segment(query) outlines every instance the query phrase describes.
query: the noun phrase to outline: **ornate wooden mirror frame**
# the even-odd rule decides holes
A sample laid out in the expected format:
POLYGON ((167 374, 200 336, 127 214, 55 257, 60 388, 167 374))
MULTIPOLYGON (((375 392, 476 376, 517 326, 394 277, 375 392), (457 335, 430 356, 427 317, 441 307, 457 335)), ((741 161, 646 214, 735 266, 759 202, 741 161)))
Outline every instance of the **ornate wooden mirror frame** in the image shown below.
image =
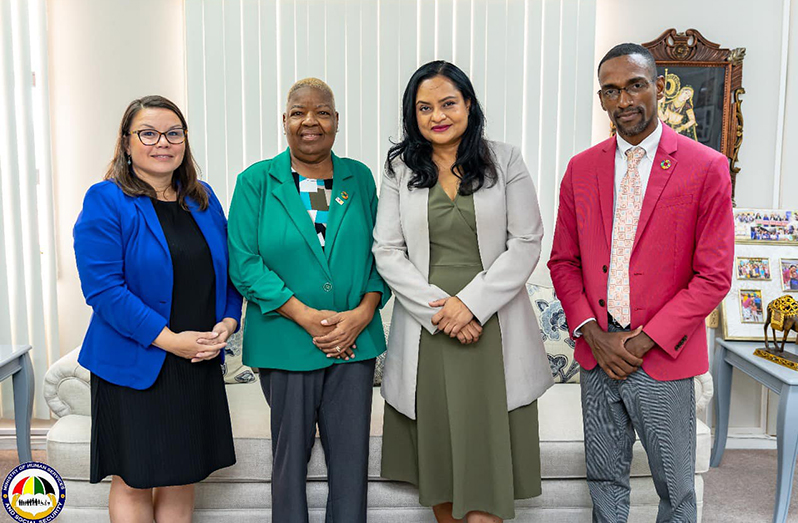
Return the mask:
POLYGON ((743 135, 743 120, 741 112, 741 96, 745 91, 742 85, 742 64, 745 54, 745 48, 725 49, 706 39, 694 28, 681 33, 672 28, 665 31, 655 40, 641 44, 651 51, 656 61, 659 73, 666 77, 666 96, 660 102, 659 113, 662 120, 677 131, 719 151, 729 158, 733 200, 736 176, 740 169, 737 165, 737 158, 743 135))

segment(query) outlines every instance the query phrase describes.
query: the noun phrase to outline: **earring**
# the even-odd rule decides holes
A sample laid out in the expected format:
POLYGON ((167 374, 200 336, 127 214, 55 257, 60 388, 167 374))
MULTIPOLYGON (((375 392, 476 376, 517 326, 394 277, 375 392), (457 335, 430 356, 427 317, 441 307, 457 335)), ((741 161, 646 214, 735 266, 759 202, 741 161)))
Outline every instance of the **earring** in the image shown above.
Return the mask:
POLYGON ((128 166, 132 165, 131 155, 127 155, 127 162, 126 162, 128 166))

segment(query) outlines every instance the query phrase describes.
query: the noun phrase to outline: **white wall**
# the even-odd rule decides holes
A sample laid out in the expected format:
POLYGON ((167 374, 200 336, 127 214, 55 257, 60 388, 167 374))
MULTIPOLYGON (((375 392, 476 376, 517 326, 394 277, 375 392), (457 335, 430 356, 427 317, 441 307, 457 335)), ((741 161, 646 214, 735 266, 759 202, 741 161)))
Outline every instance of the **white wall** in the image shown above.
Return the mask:
POLYGON ((183 0, 47 0, 54 190, 57 251, 58 295, 60 346, 63 353, 68 352, 82 341, 90 314, 80 291, 72 246, 72 228, 82 205, 82 198, 89 186, 101 180, 112 154, 121 117, 128 103, 137 97, 152 94, 161 94, 171 99, 181 107, 185 107, 183 0))
POLYGON ((789 27, 790 25, 788 68, 786 77, 786 100, 784 120, 784 145, 781 165, 782 169, 779 206, 795 208, 798 201, 798 146, 798 118, 794 117, 798 114, 798 0, 791 0, 789 27))
MULTIPOLYGON (((679 32, 692 28, 699 30, 704 37, 726 48, 746 47, 747 51, 743 64, 742 84, 746 91, 743 97, 744 134, 738 164, 741 169, 736 181, 736 202, 739 207, 772 207, 779 204, 774 199, 777 130, 779 117, 786 121, 784 145, 791 139, 792 147, 785 147, 781 187, 782 205, 794 204, 798 195, 798 179, 794 166, 798 164, 798 123, 788 115, 798 115, 798 12, 798 1, 792 0, 792 42, 791 85, 788 89, 787 115, 778 115, 779 81, 782 56, 782 17, 784 0, 718 0, 698 2, 694 0, 671 0, 666 7, 660 2, 633 0, 597 0, 596 64, 611 47, 622 42, 642 43, 656 39, 665 29, 676 28, 679 32)), ((762 408, 762 389, 755 381, 735 370, 730 425, 737 432, 760 432, 765 414, 762 408)), ((596 97, 594 102, 593 123, 593 142, 597 143, 608 136, 609 122, 596 97)), ((594 92, 599 84, 594 80, 594 92)))

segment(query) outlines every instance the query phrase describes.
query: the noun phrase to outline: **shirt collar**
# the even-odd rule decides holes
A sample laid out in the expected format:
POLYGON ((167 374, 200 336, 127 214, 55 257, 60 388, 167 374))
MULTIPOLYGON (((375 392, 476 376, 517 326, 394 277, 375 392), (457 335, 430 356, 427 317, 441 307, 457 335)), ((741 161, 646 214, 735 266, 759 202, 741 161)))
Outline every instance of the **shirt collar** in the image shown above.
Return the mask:
MULTIPOLYGON (((637 145, 646 151, 646 156, 652 163, 655 157, 662 134, 662 124, 658 118, 656 129, 639 144, 637 145)), ((616 134, 617 138, 617 153, 620 157, 625 158, 626 151, 634 146, 630 144, 619 135, 616 134)))

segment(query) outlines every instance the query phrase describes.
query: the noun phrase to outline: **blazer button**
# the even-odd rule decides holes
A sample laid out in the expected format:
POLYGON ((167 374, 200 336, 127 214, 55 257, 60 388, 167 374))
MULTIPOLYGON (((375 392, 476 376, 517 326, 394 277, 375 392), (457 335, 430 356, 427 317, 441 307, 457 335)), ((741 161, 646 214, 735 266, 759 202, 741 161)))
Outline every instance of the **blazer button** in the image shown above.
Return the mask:
POLYGON ((323 286, 323 290, 326 292, 330 292, 331 291, 333 287, 331 283, 330 282, 326 282, 323 286))
POLYGON ((603 273, 607 273, 608 271, 608 266, 606 265, 605 264, 602 268, 603 273))
POLYGON ((598 302, 601 307, 604 307, 605 305, 605 300, 601 299, 600 298, 598 302))

